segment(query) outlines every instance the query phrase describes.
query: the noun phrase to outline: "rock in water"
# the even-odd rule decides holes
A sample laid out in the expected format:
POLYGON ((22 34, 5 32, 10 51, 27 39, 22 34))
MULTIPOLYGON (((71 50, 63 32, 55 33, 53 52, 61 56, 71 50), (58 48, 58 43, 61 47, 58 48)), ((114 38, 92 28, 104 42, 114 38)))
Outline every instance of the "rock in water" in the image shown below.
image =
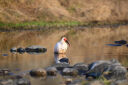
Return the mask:
POLYGON ((90 64, 88 68, 89 68, 86 74, 86 77, 92 76, 90 77, 96 78, 102 75, 103 72, 109 68, 110 62, 108 61, 99 60, 101 61, 97 61, 90 64))
POLYGON ((121 80, 126 79, 126 77, 127 69, 121 65, 118 61, 115 62, 111 61, 111 64, 110 67, 105 71, 109 73, 107 75, 103 75, 108 79, 112 79, 121 80))
POLYGON ((33 77, 46 77, 47 73, 46 74, 46 70, 42 69, 35 69, 30 71, 30 75, 33 77))
POLYGON ((46 69, 48 77, 49 76, 56 76, 57 74, 57 69, 54 67, 47 67, 46 69))
POLYGON ((17 52, 17 48, 15 47, 13 48, 11 48, 10 51, 12 53, 16 53, 17 52))
POLYGON ((21 79, 16 79, 15 83, 17 84, 15 85, 31 85, 30 81, 28 79, 24 78, 19 78, 21 79))
POLYGON ((0 76, 2 76, 9 75, 11 71, 8 69, 0 69, 0 76))
POLYGON ((47 51, 47 49, 41 46, 35 45, 27 47, 25 49, 26 52, 31 54, 38 53, 43 53, 47 51))
POLYGON ((4 80, 0 80, 0 85, 14 85, 13 80, 11 79, 8 79, 4 80))
POLYGON ((58 71, 62 71, 64 68, 69 67, 69 64, 67 63, 58 63, 54 65, 53 64, 54 68, 55 66, 58 71))
POLYGON ((82 75, 86 74, 86 73, 88 70, 88 65, 84 63, 78 63, 74 65, 73 68, 77 69, 80 75, 82 75))
POLYGON ((62 75, 67 76, 77 76, 78 74, 78 70, 74 68, 64 68, 62 72, 62 75))
POLYGON ((93 63, 89 65, 89 69, 87 73, 86 74, 87 78, 89 76, 96 78, 100 76, 105 73, 104 77, 106 77, 108 79, 113 79, 111 78, 116 79, 118 79, 116 80, 121 79, 119 80, 124 79, 126 78, 126 74, 127 72, 126 68, 121 65, 117 60, 113 59, 114 60, 106 61, 102 61, 102 60, 94 62, 93 63))
POLYGON ((127 41, 125 40, 118 40, 120 41, 115 41, 116 44, 121 44, 122 45, 127 44, 127 41))
POLYGON ((21 54, 25 52, 25 49, 20 47, 20 48, 17 49, 17 52, 21 54))

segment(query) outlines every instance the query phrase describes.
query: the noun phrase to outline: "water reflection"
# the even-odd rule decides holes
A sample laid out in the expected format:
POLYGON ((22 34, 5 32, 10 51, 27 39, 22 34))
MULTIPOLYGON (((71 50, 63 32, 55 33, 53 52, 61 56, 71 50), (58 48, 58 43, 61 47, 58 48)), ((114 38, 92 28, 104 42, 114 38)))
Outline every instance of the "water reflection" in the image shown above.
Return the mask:
POLYGON ((66 54, 54 54, 55 63, 69 63, 69 59, 66 54))

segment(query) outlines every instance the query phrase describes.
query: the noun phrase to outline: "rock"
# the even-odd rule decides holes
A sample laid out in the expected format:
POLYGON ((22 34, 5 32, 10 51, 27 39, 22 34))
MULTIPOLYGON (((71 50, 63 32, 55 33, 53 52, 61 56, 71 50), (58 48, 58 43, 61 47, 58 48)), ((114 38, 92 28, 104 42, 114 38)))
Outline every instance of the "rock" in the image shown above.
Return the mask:
POLYGON ((36 53, 43 53, 47 51, 47 49, 41 46, 35 45, 27 47, 25 49, 26 52, 31 54, 36 53))
POLYGON ((122 45, 127 44, 127 41, 125 40, 118 40, 120 41, 115 41, 116 44, 121 44, 122 45))
POLYGON ((96 80, 94 81, 90 82, 86 85, 104 85, 104 83, 98 80, 96 80))
POLYGON ((47 67, 46 69, 48 77, 49 76, 56 76, 57 75, 57 71, 56 67, 47 67))
POLYGON ((102 75, 102 73, 108 69, 111 63, 112 62, 108 61, 100 60, 101 61, 97 61, 90 64, 88 68, 89 68, 86 74, 86 77, 92 76, 90 77, 96 78, 102 75))
POLYGON ((21 78, 19 79, 18 79, 14 82, 16 82, 16 85, 31 85, 31 84, 29 80, 25 78, 21 78))
POLYGON ((69 64, 69 59, 67 58, 62 58, 58 61, 61 63, 65 63, 69 64))
POLYGON ((0 69, 0 76, 2 76, 9 75, 11 71, 8 69, 0 69))
POLYGON ((17 52, 17 48, 15 47, 13 48, 11 48, 10 51, 12 53, 16 53, 17 52))
POLYGON ((108 71, 108 74, 107 75, 103 75, 108 79, 112 79, 121 80, 126 79, 126 77, 127 69, 124 67, 120 65, 115 65, 117 64, 113 65, 115 64, 111 65, 107 71, 108 71))
POLYGON ((42 69, 35 69, 30 71, 30 75, 33 77, 46 77, 47 73, 46 74, 46 70, 42 69))
POLYGON ((0 80, 0 85, 14 85, 13 80, 11 79, 8 79, 4 80, 0 80))
POLYGON ((67 76, 77 76, 78 74, 78 70, 74 68, 64 68, 62 72, 62 75, 67 76))
POLYGON ((116 59, 113 59, 109 61, 104 61, 102 60, 94 62, 89 65, 89 69, 87 73, 86 72, 86 77, 89 77, 90 76, 94 78, 101 77, 99 76, 104 75, 104 77, 108 79, 113 79, 111 78, 119 80, 117 79, 125 79, 126 77, 127 69, 120 64, 116 59))
POLYGON ((74 65, 73 68, 77 69, 80 75, 82 75, 86 74, 86 73, 88 70, 88 65, 84 63, 78 63, 74 65))
POLYGON ((128 80, 117 80, 119 81, 115 81, 111 82, 111 84, 109 85, 128 85, 128 80))
POLYGON ((53 64, 54 68, 55 66, 58 71, 62 71, 64 68, 69 67, 69 64, 67 63, 58 63, 54 65, 53 64))
POLYGON ((17 52, 21 54, 25 52, 25 49, 24 49, 20 47, 20 48, 17 49, 17 52))

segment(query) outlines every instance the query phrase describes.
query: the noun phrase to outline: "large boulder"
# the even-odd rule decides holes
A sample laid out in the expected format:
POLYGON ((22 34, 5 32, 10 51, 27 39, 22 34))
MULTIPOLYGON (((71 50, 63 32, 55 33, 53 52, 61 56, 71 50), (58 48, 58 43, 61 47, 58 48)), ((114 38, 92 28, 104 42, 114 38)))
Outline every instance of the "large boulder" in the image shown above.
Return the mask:
POLYGON ((125 79, 126 77, 127 69, 120 64, 116 59, 113 59, 109 61, 104 61, 102 60, 94 62, 89 65, 89 69, 87 73, 86 74, 87 78, 89 76, 96 78, 102 76, 100 75, 104 75, 104 77, 106 77, 108 79, 118 79, 116 80, 121 79, 125 79))
POLYGON ((80 75, 82 75, 86 74, 86 73, 88 70, 88 65, 84 63, 78 63, 74 65, 73 68, 77 69, 80 75))

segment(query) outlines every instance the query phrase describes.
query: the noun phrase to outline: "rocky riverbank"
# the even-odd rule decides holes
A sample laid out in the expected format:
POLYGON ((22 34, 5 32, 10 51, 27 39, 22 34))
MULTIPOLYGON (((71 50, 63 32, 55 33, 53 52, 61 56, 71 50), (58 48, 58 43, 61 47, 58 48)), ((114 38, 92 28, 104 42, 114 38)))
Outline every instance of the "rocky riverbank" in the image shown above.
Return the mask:
POLYGON ((62 78, 63 76, 63 79, 60 84, 61 85, 95 85, 93 84, 100 85, 120 85, 124 83, 126 83, 127 79, 127 69, 120 64, 116 59, 111 59, 113 60, 104 61, 106 60, 100 60, 95 62, 89 63, 91 64, 82 63, 78 63, 72 66, 69 64, 65 63, 61 63, 55 64, 51 66, 49 66, 45 68, 33 69, 29 71, 23 72, 16 74, 11 72, 10 70, 6 69, 1 69, 0 71, 1 77, 4 76, 8 76, 8 78, 0 78, 0 85, 31 85, 31 81, 28 79, 24 77, 26 76, 30 76, 35 78, 39 78, 46 79, 50 77, 54 77, 55 79, 59 74, 62 78))

